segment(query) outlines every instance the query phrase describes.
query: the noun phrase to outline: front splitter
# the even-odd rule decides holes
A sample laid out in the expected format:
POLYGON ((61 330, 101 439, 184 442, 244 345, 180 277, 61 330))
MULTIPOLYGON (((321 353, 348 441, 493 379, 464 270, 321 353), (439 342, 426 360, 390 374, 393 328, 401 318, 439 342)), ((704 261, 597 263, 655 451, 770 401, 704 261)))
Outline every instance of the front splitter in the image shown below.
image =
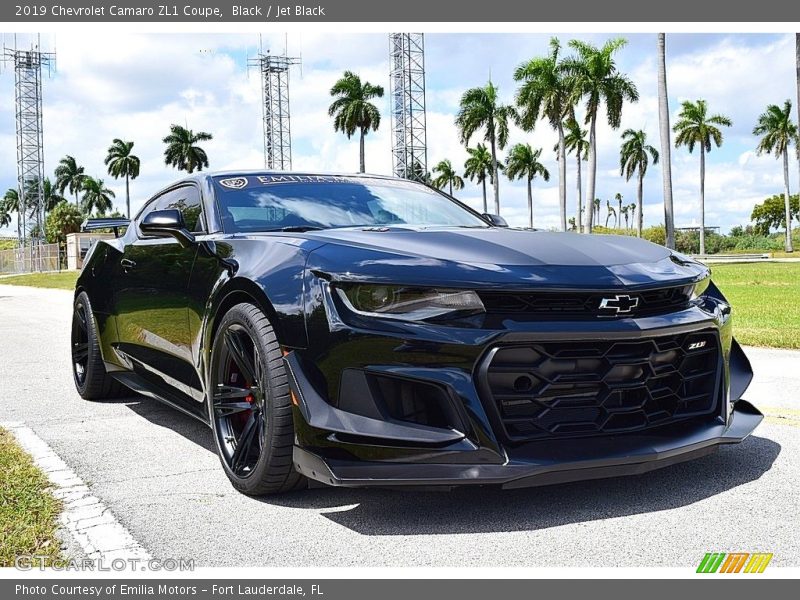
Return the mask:
POLYGON ((454 487, 466 485, 498 486, 508 489, 549 485, 577 481, 640 474, 704 456, 716 451, 721 445, 739 443, 749 436, 763 418, 762 414, 748 402, 741 400, 736 403, 728 425, 720 423, 693 430, 683 435, 619 438, 612 443, 605 439, 599 446, 583 446, 573 454, 563 453, 558 458, 536 459, 511 459, 503 464, 445 464, 351 461, 336 459, 325 459, 303 448, 295 446, 293 458, 296 470, 307 477, 327 485, 347 487, 397 487, 401 486, 454 487))

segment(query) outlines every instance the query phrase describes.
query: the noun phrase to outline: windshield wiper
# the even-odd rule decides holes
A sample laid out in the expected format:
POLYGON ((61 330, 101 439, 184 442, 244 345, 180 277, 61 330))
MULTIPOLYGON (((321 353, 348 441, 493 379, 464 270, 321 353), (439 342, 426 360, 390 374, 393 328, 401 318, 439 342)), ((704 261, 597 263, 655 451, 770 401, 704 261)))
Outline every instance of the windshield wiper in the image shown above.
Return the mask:
POLYGON ((309 225, 305 226, 291 226, 262 230, 268 232, 297 232, 316 231, 326 229, 322 227, 309 225))

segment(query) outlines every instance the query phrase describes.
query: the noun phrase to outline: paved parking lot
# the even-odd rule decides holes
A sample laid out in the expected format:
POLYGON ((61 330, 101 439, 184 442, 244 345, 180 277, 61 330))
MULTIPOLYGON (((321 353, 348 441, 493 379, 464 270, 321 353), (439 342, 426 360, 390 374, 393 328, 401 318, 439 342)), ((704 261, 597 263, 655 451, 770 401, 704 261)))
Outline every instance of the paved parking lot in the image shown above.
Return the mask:
POLYGON ((0 422, 23 422, 43 438, 109 508, 142 546, 154 557, 191 557, 204 566, 280 565, 285 566, 693 566, 708 551, 773 551, 773 565, 800 566, 800 542, 796 533, 800 500, 800 352, 748 349, 757 377, 746 397, 769 415, 745 444, 724 448, 712 456, 640 476, 505 492, 487 489, 471 489, 443 492, 318 489, 260 501, 238 494, 229 486, 213 451, 210 431, 199 423, 151 400, 136 396, 107 403, 86 403, 74 392, 69 365, 70 292, 0 285, 0 422))

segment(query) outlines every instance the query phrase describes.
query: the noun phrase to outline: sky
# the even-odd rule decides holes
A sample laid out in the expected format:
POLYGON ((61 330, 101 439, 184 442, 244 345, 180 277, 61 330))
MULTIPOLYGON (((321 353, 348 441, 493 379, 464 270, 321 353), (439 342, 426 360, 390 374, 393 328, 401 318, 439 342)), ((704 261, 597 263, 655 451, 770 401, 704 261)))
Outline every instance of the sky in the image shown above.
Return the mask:
MULTIPOLYGON (((247 59, 257 53, 260 39, 255 34, 131 34, 99 32, 90 36, 62 34, 42 40, 43 47, 57 50, 57 70, 43 81, 45 174, 50 176, 62 156, 72 154, 90 175, 101 177, 116 194, 115 208, 125 209, 124 181, 108 176, 103 161, 113 137, 132 140, 142 163, 140 177, 131 182, 132 210, 136 210, 150 195, 182 175, 164 164, 162 140, 172 122, 214 134, 214 140, 204 143, 213 171, 264 166, 259 76, 247 69, 247 59)), ((732 118, 721 148, 714 148, 708 157, 706 179, 706 224, 727 231, 733 226, 747 223, 754 204, 783 189, 782 162, 771 156, 758 156, 752 129, 767 105, 796 99, 794 34, 671 34, 667 36, 667 69, 671 118, 674 123, 682 101, 704 98, 712 111, 732 118)), ((379 129, 366 137, 366 171, 389 175, 392 169, 389 112, 389 34, 327 34, 264 35, 261 47, 302 57, 302 67, 291 72, 291 99, 294 170, 349 172, 358 171, 358 142, 334 131, 328 112, 330 88, 346 69, 387 90, 376 102, 384 116, 379 129)), ((447 157, 460 169, 467 156, 453 123, 462 91, 493 80, 504 103, 512 103, 517 86, 512 73, 521 62, 547 53, 550 34, 437 34, 425 34, 426 61, 428 168, 447 157)), ((621 192, 626 204, 636 201, 636 182, 619 176, 620 133, 628 128, 645 130, 649 143, 659 149, 655 34, 626 34, 627 44, 617 55, 618 68, 635 82, 641 99, 624 107, 621 129, 611 130, 602 113, 598 130, 598 196, 603 201, 600 223, 606 222, 605 202, 621 192)), ((551 175, 549 182, 534 181, 535 227, 552 228, 558 225, 558 181, 554 131, 543 120, 532 133, 512 128, 510 143, 524 142, 544 149, 542 158, 551 175)), ((699 155, 684 148, 673 150, 673 179, 676 227, 699 224, 699 155)), ((4 67, 0 81, 0 190, 16 186, 16 155, 13 72, 4 67)), ((525 225, 527 218, 526 183, 500 179, 501 212, 512 225, 525 225)), ((644 226, 663 223, 660 165, 648 168, 644 191, 644 226)), ((483 206, 480 185, 468 181, 455 196, 476 208, 483 206)), ((575 157, 567 161, 568 216, 575 215, 575 157)), ((614 34, 580 35, 555 32, 568 54, 567 42, 574 38, 600 44, 614 34)), ((797 161, 790 169, 792 193, 798 189, 797 161)), ((5 35, 4 44, 13 45, 13 37, 5 35)), ((470 145, 483 140, 476 133, 470 145)))

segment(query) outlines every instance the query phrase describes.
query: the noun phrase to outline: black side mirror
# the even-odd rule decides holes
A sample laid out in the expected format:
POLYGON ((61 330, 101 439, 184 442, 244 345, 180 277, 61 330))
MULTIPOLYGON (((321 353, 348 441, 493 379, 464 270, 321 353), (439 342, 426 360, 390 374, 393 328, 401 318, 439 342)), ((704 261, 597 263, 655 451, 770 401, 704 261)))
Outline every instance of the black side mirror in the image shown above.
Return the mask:
POLYGON ((150 235, 166 235, 174 237, 183 247, 187 247, 195 242, 194 236, 186 229, 182 214, 179 210, 171 209, 150 211, 139 224, 139 228, 142 233, 150 235))
POLYGON ((482 216, 491 224, 496 227, 509 227, 508 223, 504 218, 499 215, 484 213, 482 216))

